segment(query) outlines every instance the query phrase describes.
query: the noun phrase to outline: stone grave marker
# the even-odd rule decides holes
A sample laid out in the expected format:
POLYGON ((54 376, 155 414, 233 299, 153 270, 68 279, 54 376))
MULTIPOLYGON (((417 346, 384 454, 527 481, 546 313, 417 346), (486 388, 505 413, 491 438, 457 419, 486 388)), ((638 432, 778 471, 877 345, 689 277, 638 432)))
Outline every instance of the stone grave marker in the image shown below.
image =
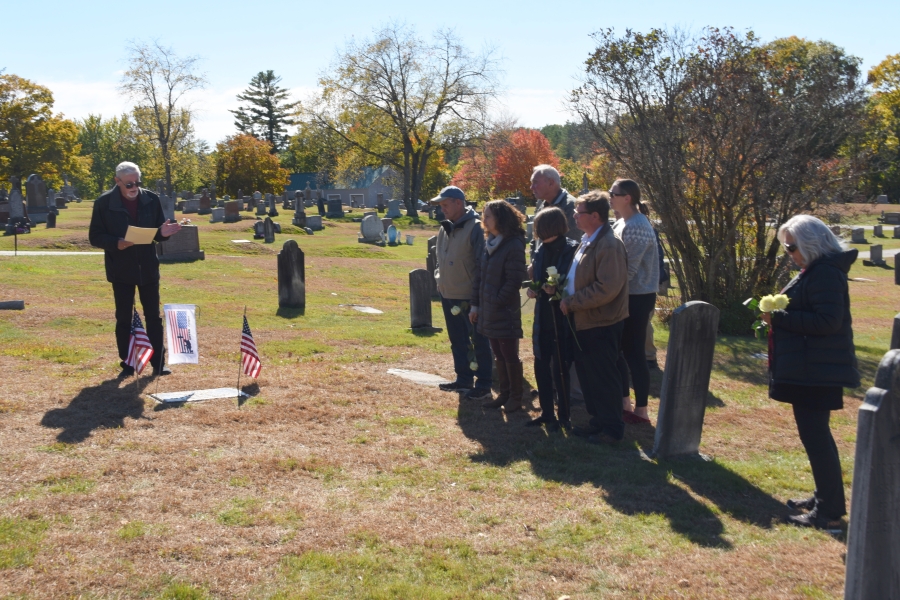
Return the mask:
POLYGON ((200 249, 198 227, 194 226, 182 226, 179 232, 171 236, 167 239, 157 244, 157 251, 158 257, 161 262, 175 262, 201 260, 205 260, 205 255, 204 251, 200 249))
POLYGON ((211 214, 212 203, 209 196, 209 192, 207 188, 203 188, 201 196, 198 202, 198 215, 204 215, 211 214))
POLYGON ((256 205, 256 213, 255 211, 256 216, 265 216, 266 214, 266 207, 265 202, 258 202, 256 205))
POLYGON ((319 231, 323 229, 322 215, 308 215, 306 219, 307 227, 314 231, 319 231))
POLYGON ((48 210, 47 203, 48 190, 46 184, 38 174, 31 174, 26 181, 26 202, 29 220, 34 224, 45 223, 47 219, 48 210))
POLYGON ((384 213, 386 209, 384 202, 384 193, 377 193, 376 198, 377 198, 376 205, 376 211, 379 213, 384 213))
POLYGON ((200 204, 200 199, 195 199, 186 199, 182 210, 183 214, 195 214, 199 212, 200 204))
POLYGON ((894 316, 893 325, 890 347, 891 350, 900 349, 900 313, 894 316))
POLYGON ((159 195, 160 201, 162 208, 163 214, 165 219, 174 222, 175 220, 175 199, 164 194, 159 195))
POLYGON ((829 228, 834 235, 839 236, 841 235, 841 226, 839 225, 833 225, 829 228))
POLYGON ((876 204, 885 204, 889 203, 888 196, 883 194, 882 195, 878 195, 876 199, 876 204))
POLYGON ((277 204, 277 198, 271 194, 267 194, 268 215, 271 217, 278 217, 277 204))
POLYGON ((883 259, 883 247, 880 243, 876 245, 870 245, 870 256, 868 260, 863 260, 863 264, 866 266, 882 266, 887 265, 883 259))
POLYGON ((51 228, 56 228, 57 212, 48 212, 46 219, 46 228, 50 229, 51 228))
POLYGON ((859 408, 846 559, 845 600, 874 600, 900 598, 900 350, 890 350, 882 359, 875 377, 875 384, 867 391, 864 402, 859 408))
POLYGON ((875 225, 873 228, 873 233, 874 237, 884 237, 883 232, 883 226, 881 225, 875 225))
POLYGON ((414 330, 419 329, 432 329, 432 313, 430 279, 430 275, 426 269, 416 269, 409 272, 411 328, 414 330))
POLYGON ((299 194, 295 199, 295 203, 294 216, 292 220, 292 224, 299 227, 304 228, 307 226, 307 218, 303 203, 299 194))
POLYGON ((254 221, 253 225, 254 235, 254 239, 264 239, 264 225, 263 220, 259 219, 254 221))
POLYGON ((25 214, 25 200, 21 191, 20 177, 14 176, 9 179, 12 184, 12 188, 9 194, 9 220, 20 218, 24 218, 25 214))
POLYGON ((401 201, 399 200, 389 200, 387 212, 385 216, 388 218, 398 218, 402 216, 400 209, 401 201))
POLYGON ((379 221, 381 221, 384 233, 387 233, 389 227, 393 225, 393 219, 391 218, 383 218, 379 221))
POLYGON ((267 218, 263 221, 264 243, 274 243, 275 239, 275 230, 274 223, 270 217, 265 217, 267 218))
POLYGON ((377 211, 366 211, 364 212, 363 213, 363 218, 364 218, 371 215, 372 216, 376 216, 377 218, 377 211))
POLYGON ((241 220, 240 207, 240 202, 236 200, 232 201, 226 202, 224 209, 224 222, 229 223, 238 222, 241 220))
POLYGON ((377 216, 371 214, 363 218, 360 227, 360 235, 358 239, 359 243, 377 243, 382 242, 383 231, 381 223, 377 217, 377 216))
POLYGON ((893 230, 893 239, 900 239, 900 226, 896 226, 893 230))
POLYGON ((719 309, 712 305, 701 301, 691 301, 679 307, 673 312, 670 323, 670 337, 660 396, 660 406, 652 456, 663 458, 682 456, 698 456, 713 359, 719 315, 719 309))
POLYGON ((328 198, 327 203, 327 218, 340 218, 345 216, 344 214, 342 202, 340 198, 336 197, 337 198, 328 198))
POLYGON ((217 207, 211 209, 210 214, 211 214, 210 223, 217 223, 224 222, 225 210, 226 209, 217 207))
POLYGON ((393 246, 398 245, 400 236, 399 230, 394 225, 388 226, 387 235, 387 241, 388 245, 393 246))
POLYGON ((885 224, 900 224, 900 212, 892 212, 888 213, 884 213, 883 218, 885 224))
POLYGON ((305 259, 304 254, 295 240, 288 240, 283 245, 282 249, 277 258, 279 308, 305 308, 305 259))
POLYGON ((864 229, 860 227, 852 228, 852 234, 851 243, 865 244, 866 242, 865 233, 864 229))

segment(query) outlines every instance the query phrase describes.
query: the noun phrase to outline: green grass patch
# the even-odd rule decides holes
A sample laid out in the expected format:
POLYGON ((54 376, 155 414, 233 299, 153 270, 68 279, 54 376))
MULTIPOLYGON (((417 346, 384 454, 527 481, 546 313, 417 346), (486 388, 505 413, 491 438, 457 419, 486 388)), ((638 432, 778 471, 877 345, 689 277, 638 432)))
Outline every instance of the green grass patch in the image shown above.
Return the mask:
POLYGON ((128 541, 142 537, 147 534, 149 529, 147 525, 140 521, 133 521, 126 524, 116 532, 118 538, 128 541))
POLYGON ((80 475, 75 474, 58 477, 53 477, 43 480, 42 484, 48 492, 56 494, 75 494, 88 493, 92 491, 96 484, 93 480, 88 479, 80 475))
POLYGON ((364 244, 357 246, 338 246, 326 250, 321 254, 326 257, 343 258, 376 258, 382 260, 389 260, 399 258, 393 254, 385 251, 381 248, 364 244))
POLYGON ((12 517, 0 517, 0 569, 9 569, 30 566, 39 549, 44 533, 49 525, 42 520, 31 520, 12 517))

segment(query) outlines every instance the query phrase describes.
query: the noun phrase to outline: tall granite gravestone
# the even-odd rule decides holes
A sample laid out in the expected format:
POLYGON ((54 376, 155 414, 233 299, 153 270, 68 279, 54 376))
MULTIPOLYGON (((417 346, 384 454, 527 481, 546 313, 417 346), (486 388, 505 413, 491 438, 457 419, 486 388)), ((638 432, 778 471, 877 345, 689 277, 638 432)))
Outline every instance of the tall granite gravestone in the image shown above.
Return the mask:
POLYGON ((660 397, 660 406, 652 455, 661 458, 698 455, 714 353, 719 315, 719 309, 712 305, 701 301, 691 301, 677 308, 672 314, 669 326, 670 334, 660 397))
POLYGON ((299 227, 304 228, 307 226, 306 214, 303 201, 300 199, 303 197, 298 194, 295 198, 294 207, 294 216, 292 220, 292 224, 299 227))
POLYGON ((329 198, 327 201, 327 218, 340 218, 345 216, 343 210, 343 206, 340 198, 329 198))
POLYGON ((410 299, 411 328, 414 330, 421 329, 429 329, 433 330, 432 323, 431 289, 429 280, 431 276, 426 269, 417 269, 409 272, 410 299))
POLYGON ((273 221, 270 217, 266 217, 264 221, 264 243, 274 243, 275 239, 275 229, 273 221))
POLYGON ((890 345, 890 350, 900 349, 900 313, 894 316, 893 324, 892 333, 890 345))
POLYGON ((865 237, 865 231, 862 227, 857 227, 852 229, 851 234, 851 243, 856 243, 863 244, 867 241, 865 237))
POLYGON ((26 195, 28 216, 30 221, 34 224, 46 222, 48 212, 47 203, 47 188, 46 184, 38 174, 31 174, 26 181, 26 195))
POLYGON ((863 264, 866 266, 885 266, 886 264, 883 258, 883 247, 880 243, 876 245, 870 245, 870 255, 868 260, 863 260, 863 264))
POLYGON ((873 236, 876 237, 884 237, 883 230, 883 226, 881 225, 875 225, 873 228, 873 236))
POLYGON ((205 260, 205 255, 204 251, 200 249, 198 228, 195 226, 182 226, 179 232, 171 236, 167 239, 157 244, 157 252, 160 262, 182 262, 200 260, 205 260))
POLYGON ((21 187, 21 182, 20 178, 16 176, 12 176, 9 180, 12 185, 9 195, 9 215, 8 220, 19 219, 24 218, 25 214, 25 200, 22 194, 21 187))
POLYGON ((874 386, 867 391, 864 403, 859 407, 852 489, 852 499, 846 557, 845 600, 876 600, 900 598, 900 350, 890 350, 882 359, 876 374, 874 386))
POLYGON ((175 202, 174 198, 167 195, 163 193, 164 194, 159 194, 160 201, 164 217, 166 220, 175 221, 175 202))
POLYGON ((207 215, 211 213, 212 204, 210 199, 209 194, 208 188, 203 188, 201 196, 198 202, 198 215, 207 215))
POLYGON ((375 215, 369 215, 364 217, 360 226, 360 235, 358 239, 359 243, 378 243, 382 241, 383 232, 380 220, 375 215))
POLYGON ((319 216, 325 216, 326 214, 325 202, 320 193, 319 193, 316 201, 318 210, 319 216))
POLYGON ((238 200, 226 202, 224 209, 224 222, 229 223, 238 222, 242 219, 240 212, 240 204, 238 200))
POLYGON ((387 212, 385 216, 388 218, 399 218, 403 216, 400 210, 401 200, 389 200, 387 212))
POLYGON ((288 240, 283 245, 282 251, 278 253, 277 262, 279 307, 284 308, 305 308, 305 259, 303 251, 299 248, 297 242, 293 240, 288 240))
POLYGON ((376 198, 376 211, 379 213, 384 213, 386 209, 384 202, 384 193, 377 193, 376 198))
POLYGON ((251 207, 255 208, 259 205, 262 199, 262 194, 258 191, 257 191, 252 194, 252 202, 251 207))
POLYGON ((274 195, 270 194, 267 195, 268 213, 269 217, 273 217, 273 218, 278 216, 277 205, 277 199, 274 195))

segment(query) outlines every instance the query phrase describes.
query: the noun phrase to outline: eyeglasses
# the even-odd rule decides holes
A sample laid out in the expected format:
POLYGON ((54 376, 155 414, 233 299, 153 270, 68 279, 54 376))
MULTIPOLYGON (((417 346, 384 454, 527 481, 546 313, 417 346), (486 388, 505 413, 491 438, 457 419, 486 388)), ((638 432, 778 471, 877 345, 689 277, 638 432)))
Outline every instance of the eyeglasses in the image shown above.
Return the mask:
POLYGON ((789 253, 794 253, 797 249, 797 245, 795 244, 783 244, 784 249, 789 253))
POLYGON ((142 182, 138 181, 136 182, 125 183, 124 186, 127 189, 131 189, 137 186, 138 187, 140 186, 142 182))
POLYGON ((624 193, 617 193, 610 191, 609 190, 609 194, 614 197, 622 197, 627 196, 630 194, 624 193))

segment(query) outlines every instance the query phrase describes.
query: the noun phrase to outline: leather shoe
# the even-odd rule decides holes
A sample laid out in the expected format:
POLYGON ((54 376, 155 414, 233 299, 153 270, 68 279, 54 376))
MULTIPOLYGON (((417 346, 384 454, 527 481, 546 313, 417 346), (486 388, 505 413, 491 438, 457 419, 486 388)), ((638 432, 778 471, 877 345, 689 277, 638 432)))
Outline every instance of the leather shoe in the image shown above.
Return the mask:
POLYGON ((592 435, 586 438, 586 441, 593 444, 602 445, 614 446, 619 444, 622 440, 613 437, 605 432, 602 432, 595 435, 592 435))
POLYGON ((442 383, 438 386, 440 390, 444 391, 448 391, 465 392, 472 388, 472 384, 464 384, 458 381, 453 381, 455 382, 442 383))
POLYGON ((163 366, 162 367, 158 369, 154 369, 154 375, 159 376, 164 376, 169 375, 173 372, 168 368, 169 367, 163 366))
POLYGON ((790 499, 786 501, 786 505, 790 508, 794 510, 806 510, 808 511, 814 509, 816 504, 816 500, 815 496, 809 498, 803 499, 790 499))
POLYGON ((493 399, 492 393, 490 388, 481 388, 475 387, 468 391, 465 396, 466 400, 479 401, 489 401, 493 399))
POLYGON ((831 529, 840 527, 840 517, 836 518, 820 517, 817 510, 813 509, 811 512, 799 515, 790 515, 786 517, 786 522, 793 525, 801 527, 811 527, 822 530, 827 529, 831 529))
POLYGON ((122 370, 117 377, 119 379, 125 379, 134 375, 135 371, 133 367, 126 365, 122 367, 122 370))
POLYGON ((573 426, 571 431, 573 435, 586 438, 601 432, 601 428, 590 426, 583 427, 579 426, 573 426))

